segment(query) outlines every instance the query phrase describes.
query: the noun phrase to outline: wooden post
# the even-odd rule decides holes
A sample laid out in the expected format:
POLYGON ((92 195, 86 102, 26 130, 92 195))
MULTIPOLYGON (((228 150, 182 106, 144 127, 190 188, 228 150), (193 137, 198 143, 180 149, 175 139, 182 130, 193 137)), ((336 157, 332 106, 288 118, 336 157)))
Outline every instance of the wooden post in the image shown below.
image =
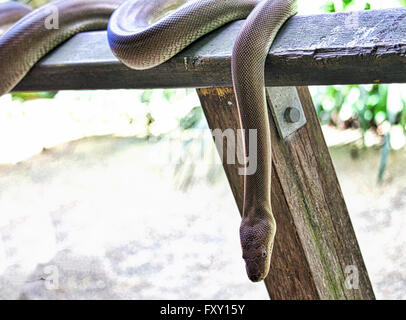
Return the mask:
MULTIPOLYGON (((307 87, 298 87, 297 90, 307 118, 307 124, 285 141, 279 138, 272 116, 269 117, 272 140, 273 166, 272 179, 272 206, 278 226, 270 272, 265 282, 271 299, 375 299, 374 294, 353 229, 334 168, 318 121, 310 94, 307 87)), ((239 124, 235 98, 232 88, 197 89, 210 129, 238 128, 239 124)), ((237 165, 223 164, 234 196, 241 213, 243 196, 243 177, 238 175, 237 165)))

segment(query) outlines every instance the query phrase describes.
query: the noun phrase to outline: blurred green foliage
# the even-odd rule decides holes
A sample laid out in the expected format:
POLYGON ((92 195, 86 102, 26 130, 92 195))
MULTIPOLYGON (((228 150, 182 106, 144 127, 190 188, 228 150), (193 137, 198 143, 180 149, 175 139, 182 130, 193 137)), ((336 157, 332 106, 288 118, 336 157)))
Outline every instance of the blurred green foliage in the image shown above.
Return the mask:
MULTIPOLYGON (((342 128, 355 127, 359 127, 364 134, 367 130, 376 128, 385 121, 389 121, 392 124, 401 124, 406 131, 406 103, 404 100, 402 109, 393 111, 388 104, 388 92, 390 85, 351 85, 349 86, 333 86, 321 87, 313 96, 318 114, 323 124, 329 123, 342 128)), ((341 10, 351 9, 357 1, 358 7, 361 2, 365 10, 374 9, 368 1, 341 0, 341 10)), ((323 8, 327 12, 337 12, 337 1, 327 1, 323 8)), ((406 0, 398 0, 401 4, 406 6, 406 0)))
POLYGON ((345 129, 350 127, 361 128, 364 132, 388 119, 387 109, 388 85, 350 85, 346 86, 331 86, 321 87, 312 95, 315 103, 316 109, 322 124, 331 124, 345 129))
POLYGON ((11 93, 12 99, 15 100, 26 101, 38 99, 52 99, 58 93, 56 92, 42 91, 44 92, 23 92, 11 93))

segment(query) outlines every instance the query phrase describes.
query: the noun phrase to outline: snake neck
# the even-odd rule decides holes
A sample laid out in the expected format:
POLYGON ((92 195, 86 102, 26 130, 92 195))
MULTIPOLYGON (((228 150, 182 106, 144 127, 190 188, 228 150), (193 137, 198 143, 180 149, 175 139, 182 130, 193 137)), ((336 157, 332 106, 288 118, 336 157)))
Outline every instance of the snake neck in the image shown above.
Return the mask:
POLYGON ((251 201, 244 205, 243 216, 243 218, 247 220, 252 225, 256 224, 263 220, 272 219, 273 217, 270 200, 259 201, 251 201))

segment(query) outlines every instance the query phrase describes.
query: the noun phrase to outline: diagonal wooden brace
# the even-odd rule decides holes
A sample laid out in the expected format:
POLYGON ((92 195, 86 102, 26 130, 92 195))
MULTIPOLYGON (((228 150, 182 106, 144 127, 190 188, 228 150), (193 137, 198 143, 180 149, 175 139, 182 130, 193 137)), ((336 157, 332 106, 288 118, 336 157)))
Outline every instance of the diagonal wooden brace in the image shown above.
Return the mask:
MULTIPOLYGON (((297 93, 302 105, 307 124, 284 140, 279 136, 273 117, 269 116, 272 141, 273 166, 272 179, 272 206, 278 227, 270 271, 265 283, 272 299, 374 299, 374 293, 363 260, 334 168, 315 111, 311 97, 307 87, 296 87, 297 93)), ((239 128, 239 123, 236 102, 232 88, 197 89, 210 129, 239 128)), ((238 174, 238 165, 223 165, 239 209, 241 214, 243 199, 243 177, 238 174)))

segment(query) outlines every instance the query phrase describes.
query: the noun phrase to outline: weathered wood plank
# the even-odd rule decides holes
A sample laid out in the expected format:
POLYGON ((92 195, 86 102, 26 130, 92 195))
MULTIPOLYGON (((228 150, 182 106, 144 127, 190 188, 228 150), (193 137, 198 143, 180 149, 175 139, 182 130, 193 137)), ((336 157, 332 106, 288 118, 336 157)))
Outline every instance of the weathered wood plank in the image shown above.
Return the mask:
MULTIPOLYGON (((406 82, 406 8, 316 15, 312 16, 295 16, 284 26, 271 49, 266 65, 266 82, 267 86, 304 85, 313 85, 406 82)), ((195 87, 231 86, 230 60, 233 44, 243 21, 237 21, 203 38, 166 63, 152 70, 136 71, 128 69, 113 56, 109 49, 105 31, 84 33, 77 35, 39 62, 25 79, 16 87, 16 91, 27 90, 95 89, 195 87)))
MULTIPOLYGON (((279 138, 273 119, 269 118, 271 130, 273 159, 272 194, 272 206, 278 226, 270 273, 265 283, 272 299, 374 299, 374 295, 335 172, 314 108, 310 94, 306 87, 299 87, 298 91, 307 119, 308 123, 285 142, 279 138), (347 266, 356 266, 359 274, 359 289, 351 290, 345 284, 347 266)), ((199 89, 198 93, 210 127, 214 129, 238 128, 238 117, 235 98, 232 89, 199 89)), ((237 174, 237 165, 224 165, 231 187, 241 213, 243 197, 243 178, 237 174)))

